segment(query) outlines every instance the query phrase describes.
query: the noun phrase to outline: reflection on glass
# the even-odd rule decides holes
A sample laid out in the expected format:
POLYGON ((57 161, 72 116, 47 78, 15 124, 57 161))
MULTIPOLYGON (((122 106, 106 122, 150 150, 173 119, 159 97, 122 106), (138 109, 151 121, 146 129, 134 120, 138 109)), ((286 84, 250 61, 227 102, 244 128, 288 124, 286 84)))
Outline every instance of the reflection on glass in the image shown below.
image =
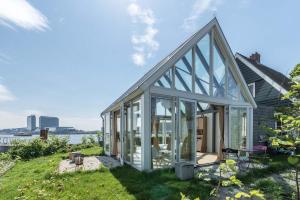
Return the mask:
POLYGON ((153 97, 151 100, 151 105, 152 103, 151 110, 151 145, 152 167, 153 169, 166 167, 171 166, 172 162, 172 133, 173 135, 172 127, 173 123, 172 118, 172 100, 170 99, 161 98, 157 97, 153 97))
POLYGON ((213 70, 213 96, 218 97, 224 97, 225 93, 225 70, 226 70, 225 66, 224 62, 225 64, 224 58, 220 51, 215 41, 213 49, 214 54, 213 55, 213 65, 214 63, 213 70))
POLYGON ((180 124, 179 137, 180 141, 180 147, 179 145, 180 151, 180 161, 188 161, 193 162, 195 158, 195 110, 195 106, 194 102, 182 101, 180 101, 180 106, 179 110, 180 114, 179 113, 180 118, 179 120, 180 124))
POLYGON ((130 148, 131 132, 131 108, 132 107, 129 106, 125 107, 125 128, 124 143, 125 141, 124 148, 125 159, 127 162, 131 162, 131 152, 130 148))
POLYGON ((172 86, 173 79, 172 76, 172 69, 170 68, 155 84, 153 85, 160 87, 167 88, 171 88, 172 86))
POLYGON ((110 113, 106 113, 105 116, 105 151, 108 152, 110 151, 110 113))
POLYGON ((132 133, 133 141, 133 148, 132 152, 133 160, 132 159, 133 164, 139 168, 141 168, 141 122, 141 101, 140 99, 132 103, 133 121, 132 133))
POLYGON ((228 67, 228 98, 235 101, 238 101, 238 92, 239 92, 238 88, 237 83, 234 78, 230 69, 228 67))
POLYGON ((180 59, 175 65, 175 88, 179 90, 191 92, 192 90, 192 50, 190 50, 187 54, 180 59))
POLYGON ((210 80, 209 75, 209 67, 210 47, 210 35, 206 34, 198 43, 195 47, 195 92, 201 94, 209 95, 209 84, 210 80))
POLYGON ((247 126, 247 108, 239 107, 234 107, 230 109, 230 115, 231 125, 230 123, 231 130, 230 134, 231 138, 230 145, 231 143, 231 148, 235 149, 246 148, 247 126))

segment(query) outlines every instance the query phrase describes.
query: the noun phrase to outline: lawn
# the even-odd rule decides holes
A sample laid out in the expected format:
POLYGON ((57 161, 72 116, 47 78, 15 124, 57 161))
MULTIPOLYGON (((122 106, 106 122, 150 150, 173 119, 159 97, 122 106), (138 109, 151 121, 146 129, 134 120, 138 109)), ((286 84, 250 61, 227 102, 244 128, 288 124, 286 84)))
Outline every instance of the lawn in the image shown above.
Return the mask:
MULTIPOLYGON (((210 191, 217 185, 217 181, 206 181, 196 178, 189 181, 180 181, 176 178, 173 170, 160 170, 150 173, 140 172, 129 166, 124 166, 110 170, 103 167, 98 170, 87 172, 78 172, 65 174, 61 175, 56 173, 59 161, 67 157, 67 154, 58 153, 50 156, 42 157, 26 161, 17 161, 14 167, 7 172, 4 176, 0 177, 0 200, 21 199, 86 199, 84 200, 110 199, 180 199, 180 192, 184 193, 192 199, 196 197, 201 197, 201 199, 208 199, 210 191)), ((289 199, 293 197, 294 191, 292 188, 288 188, 286 183, 274 180, 274 174, 278 174, 286 171, 289 167, 286 161, 286 156, 276 156, 269 160, 267 169, 254 169, 243 175, 238 175, 238 177, 244 184, 246 188, 258 189, 262 190, 265 194, 266 199, 289 199)), ((98 155, 102 152, 99 146, 81 150, 84 155, 98 155)))
MULTIPOLYGON (((190 181, 179 181, 172 170, 157 171, 150 173, 146 173, 140 172, 128 166, 121 167, 111 170, 105 168, 90 172, 79 172, 60 175, 55 172, 59 162, 68 154, 55 154, 55 155, 33 159, 29 161, 18 161, 15 166, 2 177, 0 179, 0 199, 6 200, 15 199, 83 199, 89 200, 104 199, 180 199, 180 191, 192 197, 201 197, 201 199, 207 199, 212 188, 211 184, 194 179, 190 181)), ((91 155, 100 154, 100 148, 95 147, 82 150, 82 154, 91 155)))

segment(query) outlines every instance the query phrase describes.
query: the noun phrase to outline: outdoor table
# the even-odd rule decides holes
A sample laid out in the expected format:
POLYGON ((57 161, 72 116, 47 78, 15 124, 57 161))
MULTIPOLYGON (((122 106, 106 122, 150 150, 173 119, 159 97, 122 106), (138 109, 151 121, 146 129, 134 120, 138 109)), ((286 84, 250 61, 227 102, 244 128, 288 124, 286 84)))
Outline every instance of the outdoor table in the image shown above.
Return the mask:
POLYGON ((238 149, 239 153, 239 166, 242 167, 242 165, 248 161, 249 163, 246 169, 248 169, 251 163, 253 165, 251 166, 255 166, 253 164, 252 158, 251 160, 251 156, 248 155, 250 154, 252 154, 258 151, 256 150, 244 148, 240 148, 242 149, 238 149), (248 159, 244 159, 245 157, 243 159, 243 156, 241 156, 241 153, 245 153, 245 155, 247 158, 248 159))

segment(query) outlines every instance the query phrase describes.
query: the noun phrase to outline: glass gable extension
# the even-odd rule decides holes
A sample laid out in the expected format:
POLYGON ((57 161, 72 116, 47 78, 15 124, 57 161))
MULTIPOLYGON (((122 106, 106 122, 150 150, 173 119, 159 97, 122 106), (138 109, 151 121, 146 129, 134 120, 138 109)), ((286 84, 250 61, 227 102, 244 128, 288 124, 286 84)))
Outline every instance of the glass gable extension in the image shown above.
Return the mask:
POLYGON ((253 109, 256 105, 239 70, 219 27, 217 21, 212 21, 203 31, 199 31, 172 53, 158 64, 101 113, 103 122, 104 144, 105 154, 119 160, 121 165, 127 164, 138 170, 149 171, 173 167, 179 162, 184 162, 196 165, 209 164, 223 159, 222 149, 227 148, 253 150, 253 109))
POLYGON ((180 59, 159 78, 154 84, 155 87, 158 87, 170 89, 174 89, 187 92, 218 98, 226 98, 229 100, 245 102, 245 99, 240 92, 240 88, 231 71, 231 67, 226 63, 226 59, 221 50, 216 39, 212 43, 211 33, 207 33, 180 59))

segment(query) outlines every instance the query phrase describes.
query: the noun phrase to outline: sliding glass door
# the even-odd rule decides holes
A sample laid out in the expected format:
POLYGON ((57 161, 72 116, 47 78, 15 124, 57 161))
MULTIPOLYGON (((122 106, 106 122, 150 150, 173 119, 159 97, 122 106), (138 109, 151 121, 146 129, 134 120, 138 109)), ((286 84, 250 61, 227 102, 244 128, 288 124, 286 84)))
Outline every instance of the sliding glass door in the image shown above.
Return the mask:
POLYGON ((195 162, 195 155, 196 151, 195 146, 195 138, 196 132, 195 127, 196 105, 195 101, 185 100, 183 99, 179 99, 178 120, 179 124, 178 139, 178 145, 177 143, 179 150, 179 161, 185 161, 193 163, 195 162))
POLYGON ((173 163, 174 141, 175 136, 174 132, 174 122, 173 118, 174 109, 173 102, 172 98, 162 97, 152 97, 151 100, 151 148, 152 168, 155 169, 159 168, 170 167, 173 163))
POLYGON ((230 122, 230 126, 229 143, 231 148, 236 149, 247 148, 248 125, 248 116, 247 107, 230 107, 229 118, 230 122))

